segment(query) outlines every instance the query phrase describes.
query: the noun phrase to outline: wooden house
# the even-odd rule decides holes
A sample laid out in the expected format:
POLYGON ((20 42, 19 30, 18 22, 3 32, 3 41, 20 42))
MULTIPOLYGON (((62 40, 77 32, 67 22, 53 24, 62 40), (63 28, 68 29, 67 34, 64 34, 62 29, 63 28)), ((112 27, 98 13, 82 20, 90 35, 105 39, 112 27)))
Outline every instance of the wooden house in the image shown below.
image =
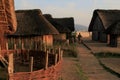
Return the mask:
POLYGON ((68 28, 70 31, 71 32, 67 33, 67 37, 66 35, 67 39, 70 39, 72 35, 71 35, 74 30, 75 30, 74 23, 74 18, 72 17, 68 17, 70 18, 54 18, 55 21, 60 24, 64 27, 68 28))
POLYGON ((55 21, 50 14, 44 14, 45 18, 58 30, 60 34, 54 35, 54 41, 66 41, 66 34, 70 33, 70 30, 66 27, 65 27, 61 24, 55 21))
POLYGON ((91 20, 88 31, 91 32, 92 32, 92 40, 104 42, 109 42, 107 43, 111 44, 112 36, 110 39, 111 34, 110 36, 111 33, 107 34, 106 31, 108 28, 111 29, 111 28, 109 28, 111 25, 117 21, 120 20, 120 16, 119 18, 120 14, 120 10, 95 10, 93 14, 92 20, 91 20))
MULTIPOLYGON (((27 46, 32 45, 32 48, 37 49, 35 48, 39 49, 37 48, 44 45, 47 46, 52 46, 53 44, 53 34, 59 34, 59 33, 53 25, 46 20, 42 14, 41 10, 37 9, 33 9, 35 10, 17 10, 16 13, 18 25, 17 31, 12 35, 9 35, 9 37, 13 38, 13 37, 19 40, 19 44, 21 42, 24 42, 24 46, 26 46, 28 48, 27 46), (31 41, 32 39, 32 43, 31 41), (21 38, 21 41, 20 40, 21 38)), ((17 42, 18 44, 18 41, 17 42)))
POLYGON ((120 21, 116 21, 116 22, 109 26, 111 27, 107 28, 105 32, 107 32, 105 33, 109 35, 109 45, 113 47, 116 47, 120 45, 120 21))

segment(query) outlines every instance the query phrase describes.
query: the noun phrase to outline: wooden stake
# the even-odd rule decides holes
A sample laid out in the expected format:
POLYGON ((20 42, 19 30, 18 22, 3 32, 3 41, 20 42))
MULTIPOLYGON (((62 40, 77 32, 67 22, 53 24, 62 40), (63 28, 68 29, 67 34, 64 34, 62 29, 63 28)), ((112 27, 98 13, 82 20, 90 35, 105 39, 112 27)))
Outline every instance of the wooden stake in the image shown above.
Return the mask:
POLYGON ((48 51, 46 51, 45 60, 45 71, 48 67, 48 51))
POLYGON ((63 58, 63 50, 61 50, 61 61, 63 58))
POLYGON ((60 60, 60 56, 61 50, 59 46, 58 57, 59 62, 60 60))
POLYGON ((22 41, 22 51, 24 48, 24 43, 22 41))
POLYGON ((33 70, 33 57, 30 57, 30 72, 34 71, 33 70))
POLYGON ((55 66, 57 64, 58 56, 58 54, 55 54, 55 66))
POLYGON ((8 42, 6 42, 6 48, 7 52, 9 48, 8 46, 8 42))
POLYGON ((13 53, 10 53, 8 56, 9 61, 8 68, 8 74, 10 74, 14 72, 14 64, 13 57, 13 53))
POLYGON ((16 44, 15 42, 14 44, 14 50, 16 50, 17 49, 16 44))

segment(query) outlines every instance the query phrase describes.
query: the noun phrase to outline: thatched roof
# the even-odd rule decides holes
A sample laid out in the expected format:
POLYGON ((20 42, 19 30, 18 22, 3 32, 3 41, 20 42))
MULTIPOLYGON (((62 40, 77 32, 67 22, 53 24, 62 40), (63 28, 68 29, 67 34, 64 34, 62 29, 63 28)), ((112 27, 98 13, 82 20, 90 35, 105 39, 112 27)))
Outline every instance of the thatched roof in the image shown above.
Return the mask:
POLYGON ((1 18, 0 19, 0 25, 3 26, 7 26, 5 27, 4 28, 6 33, 10 33, 10 34, 15 32, 17 28, 17 24, 15 12, 14 9, 15 11, 14 6, 14 0, 0 0, 0 6, 1 4, 0 9, 1 10, 0 14, 1 18), (3 11, 5 11, 5 13, 1 12, 3 11), (7 22, 8 23, 5 22, 6 20, 7 22))
POLYGON ((56 28, 59 32, 60 33, 69 33, 71 31, 66 27, 65 27, 59 23, 54 20, 50 14, 44 14, 43 16, 56 28))
POLYGON ((71 32, 75 30, 74 23, 74 18, 72 17, 68 18, 54 18, 54 20, 65 27, 67 27, 71 32))
POLYGON ((109 26, 111 27, 107 28, 106 33, 109 34, 115 34, 120 35, 120 21, 116 21, 116 22, 109 26))
POLYGON ((42 14, 41 10, 37 9, 33 9, 35 10, 18 10, 16 11, 18 26, 17 30, 14 35, 15 37, 15 35, 18 36, 27 36, 38 35, 42 35, 55 34, 59 34, 59 32, 55 29, 57 28, 53 28, 55 27, 50 23, 45 18, 42 14))
POLYGON ((98 9, 94 11, 92 19, 90 23, 88 31, 92 31, 93 30, 93 26, 97 17, 99 17, 105 30, 112 24, 119 20, 120 20, 120 10, 98 10, 98 9))

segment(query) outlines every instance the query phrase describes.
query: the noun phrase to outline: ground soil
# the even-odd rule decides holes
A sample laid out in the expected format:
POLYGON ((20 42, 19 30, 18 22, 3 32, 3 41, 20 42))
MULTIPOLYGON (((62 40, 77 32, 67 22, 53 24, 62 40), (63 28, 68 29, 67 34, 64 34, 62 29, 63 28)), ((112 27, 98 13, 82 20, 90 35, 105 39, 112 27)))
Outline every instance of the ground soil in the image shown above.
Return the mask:
POLYGON ((77 66, 78 62, 77 58, 71 57, 65 57, 63 58, 62 69, 61 80, 81 80, 78 72, 78 67, 77 66))

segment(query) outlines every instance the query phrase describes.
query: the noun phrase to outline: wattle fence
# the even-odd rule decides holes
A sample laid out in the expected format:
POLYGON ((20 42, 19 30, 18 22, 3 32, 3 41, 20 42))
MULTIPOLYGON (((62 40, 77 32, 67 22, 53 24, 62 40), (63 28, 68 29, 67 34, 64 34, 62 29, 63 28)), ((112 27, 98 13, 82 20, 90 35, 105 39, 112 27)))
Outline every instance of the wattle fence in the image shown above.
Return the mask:
MULTIPOLYGON (((17 49, 16 46, 18 45, 14 44, 14 48, 13 49, 9 49, 8 47, 9 47, 8 43, 6 43, 6 48, 8 49, 4 50, 1 50, 0 48, 0 59, 1 57, 0 61, 4 64, 3 66, 7 69, 8 73, 7 76, 8 74, 8 79, 11 80, 56 80, 60 77, 61 67, 62 58, 63 52, 60 47, 56 48, 57 47, 53 48, 45 48, 42 50, 35 49, 37 50, 26 49, 25 48, 17 49)), ((24 47, 24 44, 22 44, 22 47, 24 47)))

